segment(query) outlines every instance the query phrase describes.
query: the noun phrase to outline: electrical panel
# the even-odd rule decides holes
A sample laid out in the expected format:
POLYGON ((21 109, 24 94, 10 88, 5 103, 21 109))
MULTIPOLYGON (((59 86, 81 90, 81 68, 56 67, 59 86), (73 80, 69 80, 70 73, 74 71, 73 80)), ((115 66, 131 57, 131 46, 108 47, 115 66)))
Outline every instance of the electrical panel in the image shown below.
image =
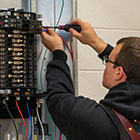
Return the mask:
MULTIPOLYGON (((8 104, 12 104, 10 109, 14 111, 15 101, 16 100, 14 99, 19 100, 19 104, 21 104, 24 109, 25 100, 28 99, 33 99, 29 101, 30 106, 34 108, 36 101, 35 96, 36 98, 36 81, 37 83, 36 77, 37 65, 36 67, 37 48, 36 43, 37 45, 37 39, 36 41, 37 34, 40 34, 42 30, 42 22, 38 20, 38 16, 34 13, 29 12, 25 12, 21 9, 16 9, 13 8, 9 9, 4 9, 0 10, 0 113, 0 117, 7 117, 7 114, 3 105, 3 99, 7 99, 8 104)), ((17 117, 16 113, 13 114, 17 117)), ((25 111, 27 112, 26 108, 25 111)), ((18 111, 17 114, 19 114, 18 111)))

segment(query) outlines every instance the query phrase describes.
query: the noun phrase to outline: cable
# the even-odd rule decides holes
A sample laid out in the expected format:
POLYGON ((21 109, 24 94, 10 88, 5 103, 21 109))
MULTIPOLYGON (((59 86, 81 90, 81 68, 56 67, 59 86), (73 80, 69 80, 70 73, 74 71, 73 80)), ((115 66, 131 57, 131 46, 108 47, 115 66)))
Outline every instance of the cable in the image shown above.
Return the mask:
POLYGON ((60 135, 59 140, 61 140, 62 136, 62 132, 60 132, 60 135))
MULTIPOLYGON (((62 16, 62 14, 64 7, 64 0, 62 0, 62 5, 59 17, 56 25, 54 26, 58 26, 59 23, 62 16)), ((73 57, 72 53, 64 39, 59 35, 62 40, 66 46, 68 50, 69 51, 73 61, 73 57)))
POLYGON ((8 112, 11 118, 15 128, 17 140, 18 140, 18 132, 16 124, 12 115, 10 111, 6 101, 5 100, 5 105, 8 112))
POLYGON ((30 127, 31 125, 30 132, 30 136, 29 140, 32 140, 32 120, 30 111, 28 102, 26 100, 26 104, 29 116, 30 120, 30 127))
POLYGON ((40 118, 38 110, 38 107, 36 107, 36 111, 39 122, 41 127, 42 133, 42 140, 44 140, 45 137, 43 125, 40 118))
POLYGON ((58 35, 62 40, 63 42, 66 46, 71 56, 72 60, 73 60, 73 55, 70 49, 69 48, 69 47, 63 38, 59 35, 58 35))
POLYGON ((22 119, 24 125, 25 131, 25 136, 24 140, 27 140, 27 131, 26 124, 24 118, 20 109, 17 101, 16 100, 16 105, 22 119))
POLYGON ((72 54, 73 54, 73 50, 72 46, 73 38, 71 34, 70 42, 70 46, 72 54))
POLYGON ((47 31, 49 30, 47 29, 43 29, 42 32, 47 31))
POLYGON ((56 25, 54 26, 58 26, 59 23, 62 16, 63 11, 64 7, 64 0, 62 0, 62 5, 59 17, 56 25))
POLYGON ((52 140, 53 140, 53 136, 51 126, 51 117, 49 112, 48 114, 48 118, 49 128, 52 140))
MULTIPOLYGON (((72 60, 73 60, 72 45, 72 36, 70 42, 71 51, 69 48, 67 44, 63 38, 59 35, 58 35, 62 40, 63 42, 66 46, 71 56, 72 60)), ((59 140, 61 140, 62 134, 62 132, 60 132, 60 135, 59 140)))

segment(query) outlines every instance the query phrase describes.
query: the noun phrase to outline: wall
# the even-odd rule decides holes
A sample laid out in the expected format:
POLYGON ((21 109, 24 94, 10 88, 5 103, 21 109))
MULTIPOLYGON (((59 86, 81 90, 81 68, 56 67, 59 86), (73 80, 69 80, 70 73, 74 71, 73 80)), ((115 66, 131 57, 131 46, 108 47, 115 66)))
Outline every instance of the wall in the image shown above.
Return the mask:
MULTIPOLYGON (((117 40, 123 37, 130 36, 140 36, 140 13, 140 1, 136 0, 131 1, 125 0, 120 0, 116 1, 110 0, 105 1, 103 0, 77 0, 77 17, 80 18, 85 21, 91 23, 91 24, 99 36, 108 43, 109 43, 114 46, 117 40)), ((78 66, 77 64, 78 73, 78 77, 77 81, 78 87, 78 95, 83 95, 87 97, 89 97, 98 101, 107 93, 107 89, 103 88, 102 83, 102 79, 103 71, 105 67, 102 64, 101 60, 99 60, 96 53, 89 47, 78 42, 77 48, 78 66)))
POLYGON ((14 0, 14 2, 10 0, 5 0, 7 1, 0 0, 0 4, 1 2, 0 7, 1 8, 14 8, 12 7, 17 8, 21 8, 21 5, 22 1, 20 0, 14 0))

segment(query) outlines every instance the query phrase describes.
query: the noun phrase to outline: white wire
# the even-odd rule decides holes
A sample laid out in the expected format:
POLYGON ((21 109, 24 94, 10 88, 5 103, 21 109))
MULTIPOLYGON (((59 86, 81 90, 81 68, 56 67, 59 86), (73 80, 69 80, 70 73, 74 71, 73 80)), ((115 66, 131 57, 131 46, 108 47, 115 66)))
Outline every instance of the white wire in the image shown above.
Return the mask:
POLYGON ((44 130, 43 125, 40 118, 38 110, 38 107, 36 107, 36 111, 39 122, 41 127, 42 133, 42 140, 46 139, 45 138, 44 130))

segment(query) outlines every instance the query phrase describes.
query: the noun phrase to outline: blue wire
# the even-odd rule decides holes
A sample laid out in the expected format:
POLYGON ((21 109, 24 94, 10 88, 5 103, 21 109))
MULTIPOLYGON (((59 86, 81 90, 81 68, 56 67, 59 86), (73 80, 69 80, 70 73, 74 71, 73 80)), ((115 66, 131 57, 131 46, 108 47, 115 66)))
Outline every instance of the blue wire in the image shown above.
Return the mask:
POLYGON ((30 120, 31 129, 30 130, 30 136, 29 140, 32 140, 32 120, 29 107, 27 100, 26 102, 27 108, 30 120))
POLYGON ((43 29, 42 32, 47 31, 49 30, 47 29, 43 29))

